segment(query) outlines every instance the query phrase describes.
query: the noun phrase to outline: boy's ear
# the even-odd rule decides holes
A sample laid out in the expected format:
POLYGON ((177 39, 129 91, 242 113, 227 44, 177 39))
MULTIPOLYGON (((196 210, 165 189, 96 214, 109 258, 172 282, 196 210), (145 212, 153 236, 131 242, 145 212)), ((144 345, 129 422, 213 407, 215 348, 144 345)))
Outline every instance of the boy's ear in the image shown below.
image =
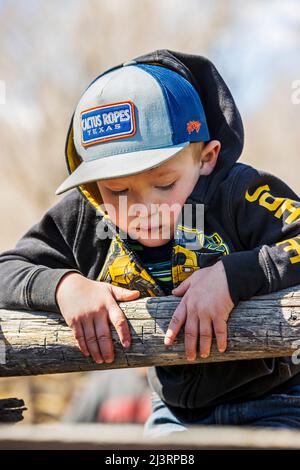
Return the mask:
POLYGON ((210 175, 214 169, 216 165, 221 148, 221 144, 220 141, 216 140, 212 140, 206 144, 202 150, 201 155, 202 166, 201 167, 201 175, 210 175))

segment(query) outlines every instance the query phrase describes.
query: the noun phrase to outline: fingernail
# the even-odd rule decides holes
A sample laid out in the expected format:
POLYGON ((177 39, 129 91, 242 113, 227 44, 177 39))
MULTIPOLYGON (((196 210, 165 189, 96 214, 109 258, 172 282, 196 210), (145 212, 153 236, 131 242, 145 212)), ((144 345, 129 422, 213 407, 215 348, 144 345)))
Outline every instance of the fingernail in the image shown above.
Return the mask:
POLYGON ((127 348, 130 346, 130 343, 127 339, 126 341, 124 341, 123 345, 126 349, 127 348))
POLYGON ((96 363, 101 364, 103 363, 103 360, 102 359, 98 359, 97 361, 96 359, 96 363))
POLYGON ((167 336, 164 340, 164 344, 167 345, 171 345, 171 339, 168 337, 167 336))
POLYGON ((202 358, 206 358, 210 355, 207 353, 202 353, 201 356, 202 358))
POLYGON ((195 360, 195 356, 190 356, 186 358, 190 361, 194 361, 195 360))

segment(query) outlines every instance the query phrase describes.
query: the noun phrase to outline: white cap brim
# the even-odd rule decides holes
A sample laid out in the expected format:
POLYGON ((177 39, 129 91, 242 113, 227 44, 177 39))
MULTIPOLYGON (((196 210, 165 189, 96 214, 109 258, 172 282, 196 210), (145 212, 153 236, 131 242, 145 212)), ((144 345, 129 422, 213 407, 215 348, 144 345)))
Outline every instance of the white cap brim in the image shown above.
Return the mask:
POLYGON ((190 143, 186 142, 179 145, 155 149, 138 151, 119 154, 88 161, 83 161, 56 190, 55 194, 59 195, 64 192, 75 187, 98 180, 117 178, 133 175, 150 169, 158 166, 174 156, 190 143))

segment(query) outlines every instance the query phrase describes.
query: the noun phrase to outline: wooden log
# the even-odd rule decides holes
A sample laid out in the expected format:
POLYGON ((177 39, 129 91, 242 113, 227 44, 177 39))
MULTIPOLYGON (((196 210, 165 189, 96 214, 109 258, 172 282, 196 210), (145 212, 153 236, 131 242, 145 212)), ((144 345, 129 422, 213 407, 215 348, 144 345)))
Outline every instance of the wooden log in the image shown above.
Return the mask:
MULTIPOLYGON (((236 426, 190 426, 185 432, 176 432, 157 438, 143 438, 143 426, 134 424, 104 424, 97 423, 93 424, 24 425, 16 427, 0 425, 0 450, 98 450, 117 451, 115 457, 122 455, 121 450, 172 450, 176 454, 180 450, 188 450, 188 455, 197 449, 251 450, 258 449, 281 450, 300 449, 300 430, 272 428, 244 428, 236 426)), ((203 456, 198 453, 195 457, 200 466, 203 461, 203 456)), ((108 452, 103 455, 113 458, 112 453, 108 452)), ((101 459, 102 454, 97 458, 101 459)))
POLYGON ((167 348, 162 341, 173 313, 180 299, 173 296, 144 298, 136 301, 119 303, 130 324, 132 339, 131 347, 127 350, 122 347, 114 328, 112 332, 115 349, 115 361, 110 364, 96 364, 92 358, 85 358, 77 347, 72 331, 66 324, 62 316, 54 313, 0 310, 0 376, 32 375, 146 366, 166 366, 180 364, 251 359, 295 355, 296 361, 300 355, 300 286, 283 291, 253 298, 242 302, 232 311, 228 324, 228 347, 226 353, 218 353, 214 339, 211 355, 206 359, 197 358, 193 363, 186 360, 182 330, 173 346, 167 348))

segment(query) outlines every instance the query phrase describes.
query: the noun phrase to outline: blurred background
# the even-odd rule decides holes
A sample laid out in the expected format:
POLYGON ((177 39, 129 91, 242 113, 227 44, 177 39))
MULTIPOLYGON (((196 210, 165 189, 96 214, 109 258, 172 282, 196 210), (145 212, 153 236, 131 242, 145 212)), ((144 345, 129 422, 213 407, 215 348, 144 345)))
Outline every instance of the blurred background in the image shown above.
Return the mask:
MULTIPOLYGON (((92 79, 108 68, 152 50, 163 48, 205 55, 213 61, 231 90, 243 118, 245 129, 245 149, 239 160, 280 176, 299 194, 300 188, 300 0, 252 0, 245 2, 238 0, 105 0, 0 0, 0 99, 1 171, 0 204, 1 224, 0 251, 10 248, 45 211, 60 199, 53 193, 67 174, 64 159, 65 138, 70 119, 80 94, 92 79)), ((39 422, 58 420, 64 415, 76 390, 91 380, 89 374, 69 374, 50 377, 0 379, 0 395, 24 398, 29 409, 24 421, 39 422)))

